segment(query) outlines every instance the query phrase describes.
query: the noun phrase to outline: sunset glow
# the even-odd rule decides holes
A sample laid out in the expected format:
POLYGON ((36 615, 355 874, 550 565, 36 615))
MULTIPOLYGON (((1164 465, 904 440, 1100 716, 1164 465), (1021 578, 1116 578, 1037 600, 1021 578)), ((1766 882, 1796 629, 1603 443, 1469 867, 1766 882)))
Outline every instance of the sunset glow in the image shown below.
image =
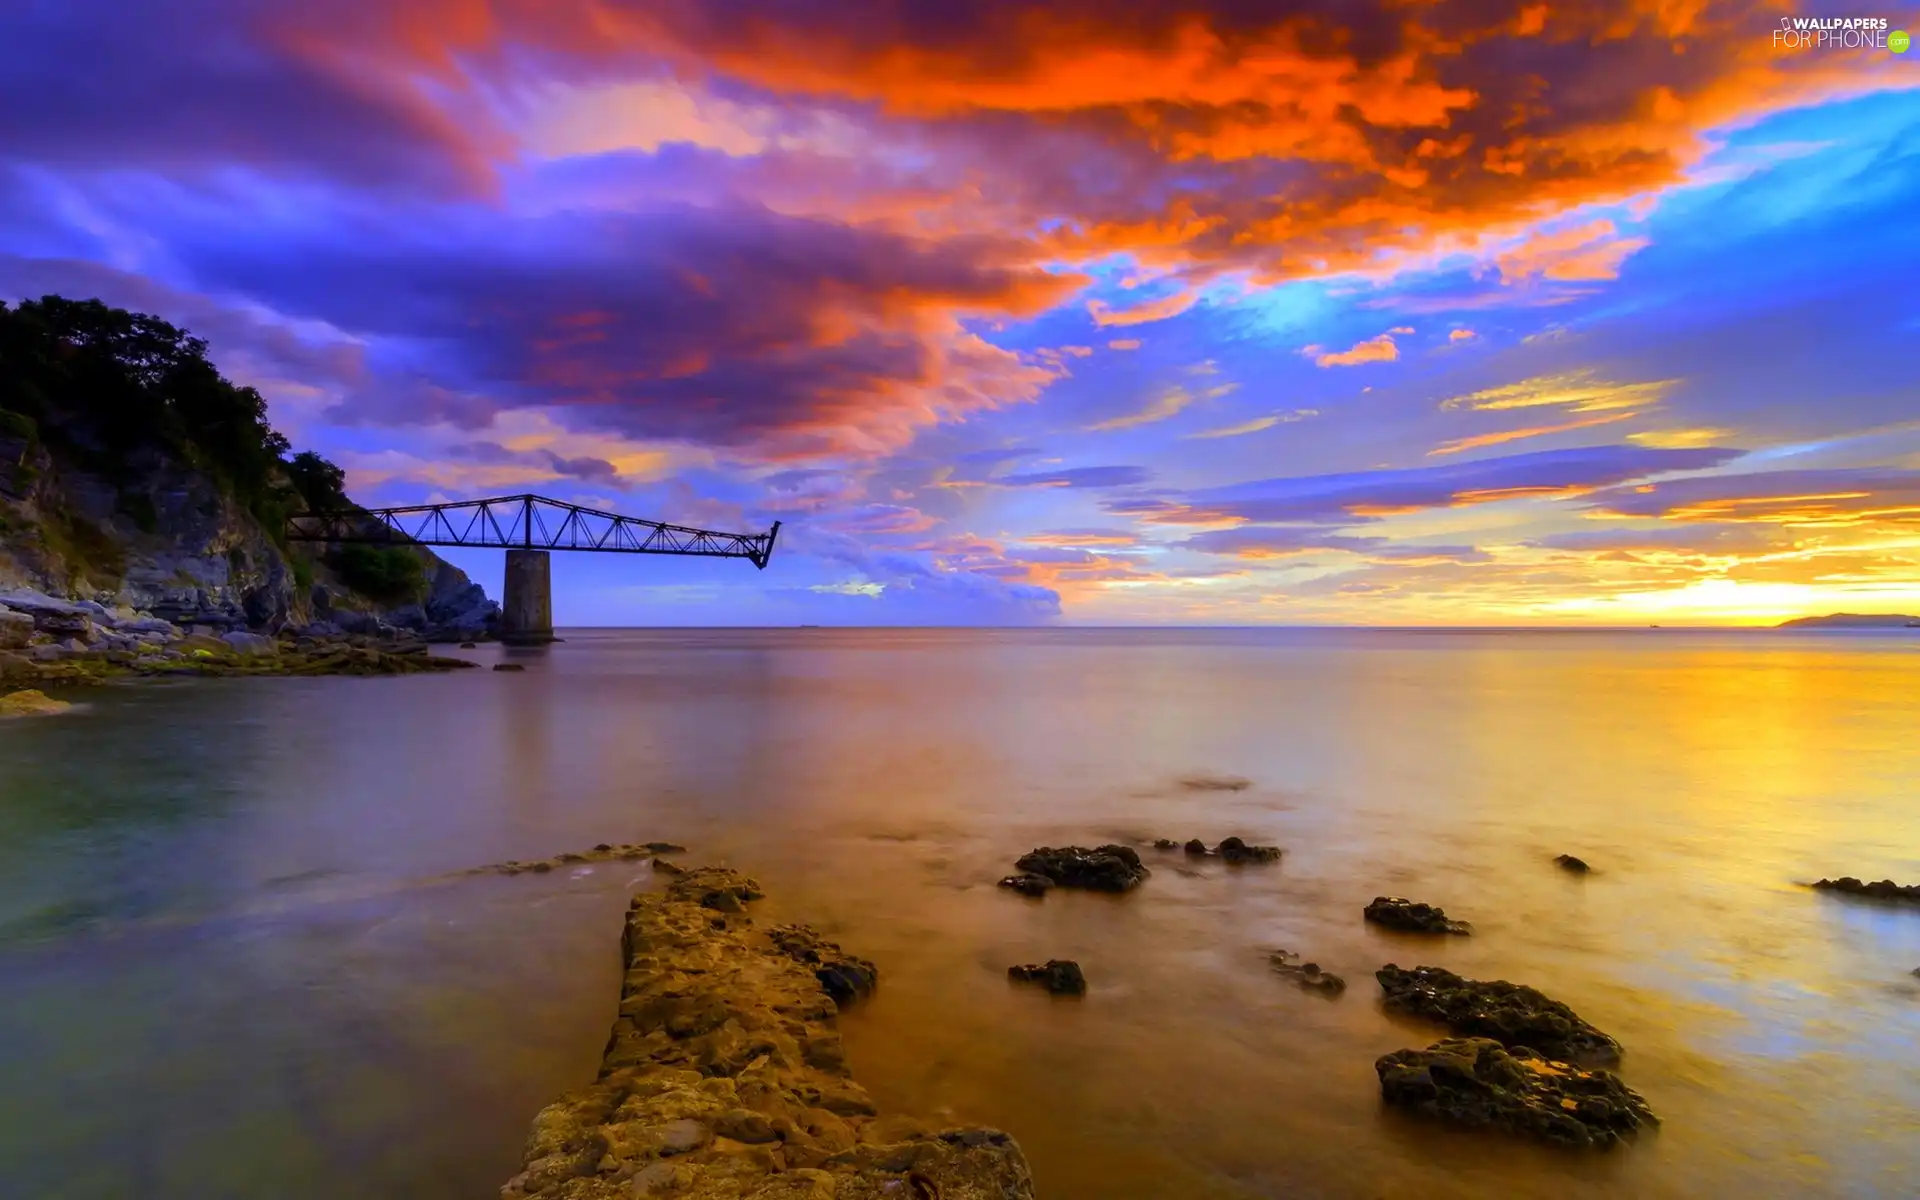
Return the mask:
MULTIPOLYGON (((1920 55, 1777 45, 1778 6, 1732 2, 1313 7, 966 0, 944 5, 468 0, 141 4, 77 0, 6 17, 0 103, 23 118, 0 132, 0 299, 60 293, 157 313, 205 337, 225 374, 266 394, 276 426, 346 467, 356 499, 387 504, 526 491, 654 519, 749 530, 784 521, 776 570, 571 560, 555 568, 562 623, 1751 624, 1832 611, 1920 612, 1920 237, 1920 55)), ((498 564, 450 554, 492 587, 498 564)))

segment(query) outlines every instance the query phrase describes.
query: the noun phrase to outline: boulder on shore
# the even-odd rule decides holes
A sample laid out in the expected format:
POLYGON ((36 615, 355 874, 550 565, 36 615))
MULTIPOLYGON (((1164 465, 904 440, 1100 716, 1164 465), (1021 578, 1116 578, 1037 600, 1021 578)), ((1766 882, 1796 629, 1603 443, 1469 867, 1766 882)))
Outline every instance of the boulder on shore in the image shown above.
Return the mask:
POLYGON ((18 612, 0 605, 0 650, 15 650, 27 647, 36 631, 36 626, 32 616, 23 612, 18 612))
POLYGON ((1571 1148, 1611 1147, 1641 1128, 1659 1123, 1644 1099, 1608 1070, 1582 1070, 1566 1063, 1547 1059, 1528 1049, 1508 1049, 1490 1038, 1446 1038, 1425 1050, 1403 1050, 1380 1057, 1375 1064, 1385 1102, 1468 1126, 1506 1130, 1571 1148))
POLYGON ((1889 879, 1868 883, 1852 877, 1842 877, 1837 879, 1822 879, 1811 885, 1816 889, 1880 900, 1920 903, 1920 885, 1900 885, 1889 879))
POLYGON ((1124 892, 1138 885, 1150 874, 1132 847, 1110 844, 1091 849, 1075 846, 1057 848, 1040 847, 1021 857, 1015 865, 1022 872, 1044 876, 1059 886, 1111 892, 1124 892))
POLYGON ((502 1200, 634 1200, 649 1197, 861 1198, 898 1196, 902 1200, 1033 1200, 1033 1183, 1019 1146, 1005 1133, 987 1128, 939 1128, 902 1115, 882 1115, 848 1068, 824 964, 862 964, 803 926, 758 927, 749 916, 718 914, 706 900, 716 894, 749 903, 759 896, 758 886, 729 870, 702 867, 673 878, 663 893, 642 894, 630 903, 622 942, 623 980, 616 1020, 596 1079, 547 1106, 534 1119, 520 1172, 502 1188, 502 1200))
POLYGON ((1449 919, 1442 908, 1395 897, 1377 897, 1364 909, 1364 916, 1367 921, 1402 932, 1465 935, 1472 933, 1470 924, 1449 919))
POLYGON ((1376 972, 1388 1009, 1441 1023, 1457 1036, 1492 1039, 1509 1048, 1525 1047, 1556 1059, 1594 1063, 1616 1063, 1622 1054, 1621 1044, 1580 1017, 1570 1007, 1530 987, 1502 980, 1480 981, 1466 979, 1442 968, 1427 965, 1406 970, 1390 963, 1376 972))
POLYGON ((66 712, 72 708, 71 703, 49 697, 36 689, 27 689, 0 696, 0 719, 52 715, 66 712))
POLYGON ((1070 960, 1049 960, 1043 965, 1029 964, 1008 967, 1008 976, 1013 981, 1040 983, 1049 993, 1059 995, 1063 994, 1080 995, 1086 992, 1087 984, 1083 973, 1077 962, 1070 960))

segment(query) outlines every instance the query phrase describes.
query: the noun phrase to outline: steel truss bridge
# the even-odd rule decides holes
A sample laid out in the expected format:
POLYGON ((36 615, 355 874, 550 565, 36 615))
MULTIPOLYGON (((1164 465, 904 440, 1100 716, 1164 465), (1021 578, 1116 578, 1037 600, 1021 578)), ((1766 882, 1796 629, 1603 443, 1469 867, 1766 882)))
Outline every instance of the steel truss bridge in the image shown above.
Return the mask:
POLYGON ((662 554, 747 559, 759 570, 767 567, 780 526, 778 520, 763 534, 726 533, 650 521, 566 503, 530 494, 449 503, 305 513, 290 517, 286 531, 287 541, 315 543, 481 547, 520 550, 662 554))

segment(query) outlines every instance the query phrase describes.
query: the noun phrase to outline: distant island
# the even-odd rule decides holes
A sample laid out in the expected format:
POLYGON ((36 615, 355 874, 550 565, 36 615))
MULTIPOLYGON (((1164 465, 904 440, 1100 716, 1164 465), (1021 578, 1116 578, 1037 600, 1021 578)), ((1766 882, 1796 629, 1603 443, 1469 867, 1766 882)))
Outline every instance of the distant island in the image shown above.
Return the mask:
POLYGON ((1892 614, 1863 614, 1838 613, 1821 616, 1803 617, 1782 622, 1779 628, 1920 628, 1920 616, 1892 614))

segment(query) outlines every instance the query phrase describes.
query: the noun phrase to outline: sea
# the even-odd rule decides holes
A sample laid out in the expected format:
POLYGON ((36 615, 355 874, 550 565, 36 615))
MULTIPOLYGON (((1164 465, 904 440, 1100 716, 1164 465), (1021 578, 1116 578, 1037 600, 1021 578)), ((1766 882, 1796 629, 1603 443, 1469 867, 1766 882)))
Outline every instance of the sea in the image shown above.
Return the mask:
POLYGON ((545 875, 461 875, 466 867, 626 841, 679 841, 684 864, 730 864, 762 881, 767 919, 804 920, 881 968, 879 992, 840 1017, 852 1069, 884 1109, 1012 1132, 1049 1200, 1466 1197, 1914 1197, 1920 1189, 1920 909, 1853 901, 1804 886, 1834 874, 1920 882, 1920 634, 1913 631, 998 629, 568 630, 554 647, 446 651, 527 668, 403 677, 194 680, 89 689, 71 714, 0 723, 0 1195, 40 1200, 487 1198, 515 1171, 535 1111, 593 1077, 618 998, 618 933, 629 896, 660 881, 646 864, 593 864, 545 875), (1382 1105, 1374 1060, 1446 1032, 1384 1011, 1373 972, 1388 962, 1529 984, 1568 1004, 1627 1048, 1618 1070, 1663 1122, 1613 1152, 1577 1153, 1438 1124, 1382 1105), (1131 894, 1022 897, 994 885, 1033 846, 1113 842, 1138 846, 1153 875, 1131 894), (1420 938, 1368 926, 1361 909, 1380 894, 1431 902, 1475 927, 1472 937, 1420 938), (1151 849, 1151 840, 1230 837, 1284 847, 1279 864, 1236 867, 1151 849), (1009 983, 1008 965, 1074 958, 1091 986, 1076 1000, 1009 983), (1309 993, 1268 964, 1284 948, 1346 978, 1342 995, 1309 993), (1555 867, 1564 852, 1592 865, 1583 877, 1555 867))

